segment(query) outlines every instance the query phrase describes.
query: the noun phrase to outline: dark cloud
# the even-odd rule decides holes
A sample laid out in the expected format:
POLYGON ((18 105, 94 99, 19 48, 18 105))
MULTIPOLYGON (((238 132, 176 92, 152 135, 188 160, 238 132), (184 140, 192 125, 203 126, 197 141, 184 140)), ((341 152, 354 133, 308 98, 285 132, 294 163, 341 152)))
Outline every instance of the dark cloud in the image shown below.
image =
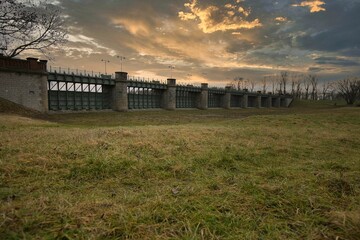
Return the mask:
POLYGON ((313 14, 309 16, 300 23, 298 24, 297 29, 305 31, 307 34, 298 38, 297 41, 301 48, 314 50, 334 52, 350 48, 357 48, 360 44, 360 24, 359 26, 360 18, 360 2, 346 1, 329 1, 326 6, 327 8, 326 12, 322 12, 318 14, 313 14), (348 3, 352 5, 351 9, 347 5, 348 3))
POLYGON ((345 59, 340 58, 336 57, 319 57, 314 59, 317 64, 321 64, 341 66, 347 67, 345 66, 359 66, 360 64, 358 61, 356 61, 345 59))

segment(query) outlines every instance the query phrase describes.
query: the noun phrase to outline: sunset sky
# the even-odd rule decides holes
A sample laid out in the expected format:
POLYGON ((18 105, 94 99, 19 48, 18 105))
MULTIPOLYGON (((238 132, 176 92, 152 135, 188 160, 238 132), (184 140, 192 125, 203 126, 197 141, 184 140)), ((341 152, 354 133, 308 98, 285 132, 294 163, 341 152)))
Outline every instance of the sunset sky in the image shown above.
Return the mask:
POLYGON ((100 71, 104 71, 104 64, 101 59, 110 60, 107 69, 111 73, 120 70, 120 60, 116 56, 126 56, 123 69, 131 75, 147 77, 157 77, 165 79, 171 75, 169 65, 175 66, 172 75, 181 82, 208 82, 213 85, 225 84, 235 77, 242 77, 260 81, 266 76, 275 74, 283 70, 292 72, 311 73, 317 74, 321 81, 335 80, 350 75, 360 75, 360 0, 282 0, 276 1, 264 0, 102 0, 59 0, 53 2, 61 6, 67 18, 69 29, 68 44, 52 53, 54 60, 49 65, 100 71))

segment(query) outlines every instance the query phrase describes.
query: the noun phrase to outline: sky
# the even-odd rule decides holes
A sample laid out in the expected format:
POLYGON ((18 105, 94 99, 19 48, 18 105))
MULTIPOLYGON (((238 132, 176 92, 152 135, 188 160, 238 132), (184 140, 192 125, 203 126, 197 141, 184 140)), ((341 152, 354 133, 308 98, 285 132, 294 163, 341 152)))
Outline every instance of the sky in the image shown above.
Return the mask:
POLYGON ((206 82, 214 86, 224 86, 235 78, 241 77, 259 82, 282 71, 317 75, 321 81, 331 81, 350 76, 360 76, 360 0, 180 0, 58 0, 53 2, 60 6, 67 20, 69 34, 67 43, 59 49, 51 50, 53 59, 49 65, 105 72, 105 63, 100 60, 107 60, 107 73, 113 73, 122 69, 132 75, 144 77, 165 79, 171 77, 176 78, 178 82, 189 83, 197 83, 206 82), (117 56, 126 57, 123 61, 117 56))

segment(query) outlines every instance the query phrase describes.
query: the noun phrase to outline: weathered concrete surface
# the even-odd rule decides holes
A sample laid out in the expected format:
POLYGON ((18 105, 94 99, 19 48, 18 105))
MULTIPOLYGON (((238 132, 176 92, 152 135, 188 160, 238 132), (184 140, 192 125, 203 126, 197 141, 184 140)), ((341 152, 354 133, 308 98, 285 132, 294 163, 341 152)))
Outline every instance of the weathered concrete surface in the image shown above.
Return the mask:
POLYGON ((36 58, 29 58, 26 60, 8 58, 1 55, 0 58, 0 97, 13 102, 44 113, 48 111, 48 96, 47 91, 48 85, 46 68, 47 60, 39 60, 36 58))
POLYGON ((112 104, 112 109, 115 111, 127 111, 128 109, 128 104, 127 85, 127 77, 128 73, 124 72, 116 72, 115 75, 115 80, 116 84, 113 89, 112 98, 113 99, 112 104))
POLYGON ((207 110, 208 108, 208 84, 206 83, 202 83, 201 86, 201 92, 197 100, 197 108, 203 110, 207 110))
POLYGON ((176 108, 176 79, 170 79, 167 79, 167 89, 164 91, 162 99, 162 108, 166 109, 167 110, 175 110, 176 108))
POLYGON ((245 94, 241 97, 241 107, 243 108, 247 108, 248 106, 248 96, 249 95, 245 94))
POLYGON ((223 97, 222 98, 222 107, 226 109, 230 109, 231 107, 231 92, 230 94, 231 87, 225 87, 225 91, 226 91, 223 97))

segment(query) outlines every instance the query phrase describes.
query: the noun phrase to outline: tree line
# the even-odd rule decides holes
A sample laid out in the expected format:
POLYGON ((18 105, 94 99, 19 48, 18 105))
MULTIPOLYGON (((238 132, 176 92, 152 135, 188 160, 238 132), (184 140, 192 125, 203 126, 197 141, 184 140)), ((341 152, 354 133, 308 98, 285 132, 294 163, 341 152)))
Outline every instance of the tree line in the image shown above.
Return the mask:
POLYGON ((333 100, 340 97, 342 98, 350 105, 354 104, 356 100, 360 100, 360 77, 349 77, 335 81, 325 81, 321 82, 317 74, 312 74, 291 73, 286 71, 283 71, 278 74, 266 76, 259 82, 241 77, 236 77, 228 84, 232 89, 239 90, 244 90, 252 92, 258 92, 276 94, 291 94, 295 99, 316 100, 333 100))

